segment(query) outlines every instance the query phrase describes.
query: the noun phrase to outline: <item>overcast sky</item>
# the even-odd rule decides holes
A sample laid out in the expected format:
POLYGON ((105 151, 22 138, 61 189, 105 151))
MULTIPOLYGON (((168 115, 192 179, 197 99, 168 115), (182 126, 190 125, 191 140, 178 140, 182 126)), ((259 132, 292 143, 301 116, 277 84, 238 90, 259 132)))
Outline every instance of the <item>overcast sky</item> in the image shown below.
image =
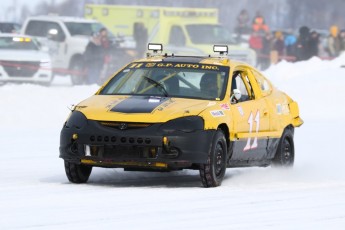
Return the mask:
MULTIPOLYGON (((0 21, 14 21, 18 20, 18 17, 20 13, 22 6, 27 5, 32 12, 35 7, 36 7, 38 3, 42 2, 43 1, 50 2, 53 0, 1 0, 0 17, 0 21)), ((57 3, 63 2, 65 0, 54 0, 56 4, 57 3)))

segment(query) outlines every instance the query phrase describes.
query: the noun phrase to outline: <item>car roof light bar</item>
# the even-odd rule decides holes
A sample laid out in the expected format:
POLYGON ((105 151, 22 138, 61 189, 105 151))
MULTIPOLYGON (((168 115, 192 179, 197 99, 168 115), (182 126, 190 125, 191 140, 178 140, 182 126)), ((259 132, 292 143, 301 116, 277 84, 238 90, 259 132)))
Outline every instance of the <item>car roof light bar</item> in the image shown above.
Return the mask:
POLYGON ((227 55, 228 53, 228 46, 226 45, 214 45, 213 47, 213 51, 220 54, 221 55, 227 55))
POLYGON ((148 49, 149 51, 153 51, 154 54, 157 54, 159 50, 161 53, 163 50, 163 45, 158 43, 149 43, 148 45, 148 49))

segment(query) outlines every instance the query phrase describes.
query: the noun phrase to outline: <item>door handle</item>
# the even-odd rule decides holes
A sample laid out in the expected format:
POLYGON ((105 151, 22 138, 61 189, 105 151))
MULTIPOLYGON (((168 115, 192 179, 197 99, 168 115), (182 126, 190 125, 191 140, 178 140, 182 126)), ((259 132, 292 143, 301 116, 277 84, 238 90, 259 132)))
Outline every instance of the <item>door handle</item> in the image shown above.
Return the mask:
POLYGON ((268 116, 268 111, 266 110, 264 110, 263 113, 264 116, 268 116))

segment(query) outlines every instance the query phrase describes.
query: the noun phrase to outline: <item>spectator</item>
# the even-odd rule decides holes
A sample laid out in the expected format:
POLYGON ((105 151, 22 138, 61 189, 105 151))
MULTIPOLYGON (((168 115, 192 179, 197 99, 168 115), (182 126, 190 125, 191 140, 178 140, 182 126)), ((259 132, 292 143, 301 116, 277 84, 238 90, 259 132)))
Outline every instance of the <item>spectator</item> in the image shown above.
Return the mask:
POLYGON ((287 35, 286 35, 284 40, 286 52, 286 55, 290 57, 295 57, 296 55, 296 45, 297 39, 295 35, 293 34, 292 30, 288 30, 287 35))
POLYGON ((260 66, 262 70, 264 70, 268 68, 270 64, 270 54, 272 47, 273 38, 271 33, 269 32, 268 31, 262 39, 262 47, 261 54, 259 58, 259 62, 258 65, 260 66))
POLYGON ((101 45, 103 49, 103 55, 104 53, 103 62, 103 66, 100 75, 100 82, 98 83, 102 83, 111 73, 110 72, 110 64, 111 60, 110 49, 111 48, 110 41, 108 36, 108 32, 106 28, 101 28, 99 31, 101 45))
POLYGON ((278 31, 275 34, 275 35, 272 46, 271 56, 271 60, 272 64, 276 64, 284 55, 285 46, 284 39, 282 32, 278 31))
POLYGON ((236 28, 237 34, 237 41, 240 42, 241 38, 242 35, 248 33, 248 28, 249 16, 247 10, 243 9, 237 17, 237 24, 236 28))
POLYGON ((269 28, 268 27, 265 23, 265 19, 264 18, 258 10, 256 14, 256 15, 253 20, 252 27, 253 31, 257 31, 260 32, 258 31, 268 32, 269 28))
POLYGON ((262 45, 262 38, 259 34, 258 32, 254 31, 251 35, 249 39, 249 44, 250 48, 251 48, 256 51, 257 57, 257 63, 258 65, 260 61, 258 60, 260 59, 259 57, 261 53, 262 45))
POLYGON ((108 32, 106 28, 101 28, 99 31, 99 33, 101 44, 104 49, 109 49, 110 47, 110 43, 108 35, 108 32))
POLYGON ((134 26, 134 33, 133 35, 136 42, 137 59, 138 58, 143 58, 146 50, 147 50, 148 32, 146 28, 143 23, 135 23, 134 26))
POLYGON ((308 27, 304 26, 302 26, 299 30, 299 36, 296 45, 296 55, 297 61, 307 60, 311 57, 310 46, 310 30, 308 27))
POLYGON ((330 57, 337 57, 339 55, 340 49, 340 40, 338 34, 338 27, 336 26, 331 26, 330 29, 330 34, 327 41, 328 45, 328 50, 330 57))
POLYGON ((87 81, 85 81, 89 84, 97 84, 99 80, 100 74, 103 66, 104 60, 104 49, 102 48, 100 35, 96 32, 91 38, 87 46, 83 55, 84 61, 84 63, 87 69, 87 81))
POLYGON ((340 51, 343 52, 345 51, 345 30, 341 30, 339 35, 340 43, 340 51))
POLYGON ((311 33, 310 42, 310 55, 311 57, 316 56, 320 55, 319 54, 319 46, 320 40, 319 35, 316 31, 312 31, 311 33))

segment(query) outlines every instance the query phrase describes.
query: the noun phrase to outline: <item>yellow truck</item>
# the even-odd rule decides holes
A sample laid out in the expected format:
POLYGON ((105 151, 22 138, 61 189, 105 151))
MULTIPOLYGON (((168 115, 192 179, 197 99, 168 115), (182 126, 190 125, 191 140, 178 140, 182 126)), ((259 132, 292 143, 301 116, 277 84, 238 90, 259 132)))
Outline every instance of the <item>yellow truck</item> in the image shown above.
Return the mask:
POLYGON ((252 49, 238 45, 232 37, 230 32, 218 22, 218 9, 214 8, 188 8, 166 7, 144 6, 105 5, 104 5, 85 4, 85 17, 91 19, 95 19, 103 23, 113 34, 123 36, 125 41, 122 46, 127 47, 136 48, 141 55, 144 55, 147 43, 160 43, 164 44, 164 48, 167 52, 182 55, 193 55, 200 56, 212 54, 212 44, 221 44, 228 45, 229 49, 228 56, 232 59, 246 62, 252 65, 256 65, 256 54, 252 49))

